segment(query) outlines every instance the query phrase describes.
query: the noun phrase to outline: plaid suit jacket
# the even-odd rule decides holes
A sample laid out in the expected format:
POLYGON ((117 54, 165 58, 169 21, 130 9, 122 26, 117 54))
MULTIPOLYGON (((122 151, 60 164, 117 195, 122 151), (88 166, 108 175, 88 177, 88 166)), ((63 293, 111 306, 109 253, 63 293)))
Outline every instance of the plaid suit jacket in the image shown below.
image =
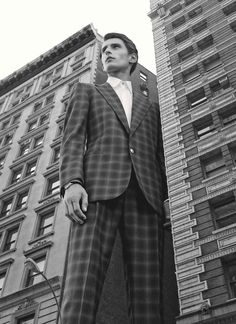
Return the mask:
POLYGON ((149 101, 143 94, 134 92, 131 124, 129 128, 124 110, 118 96, 109 84, 97 85, 78 83, 74 88, 69 102, 64 124, 64 129, 60 157, 60 176, 61 188, 72 180, 79 179, 88 193, 89 201, 95 201, 112 199, 117 197, 125 191, 129 183, 131 172, 133 166, 139 184, 146 198, 158 213, 162 214, 163 201, 167 196, 160 118, 158 105, 149 101))

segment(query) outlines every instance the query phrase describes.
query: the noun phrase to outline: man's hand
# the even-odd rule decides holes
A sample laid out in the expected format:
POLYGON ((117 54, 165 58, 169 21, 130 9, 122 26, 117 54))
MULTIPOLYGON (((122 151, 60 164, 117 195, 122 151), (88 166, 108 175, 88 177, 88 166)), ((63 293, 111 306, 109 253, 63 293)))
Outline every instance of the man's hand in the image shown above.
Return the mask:
POLYGON ((86 219, 86 215, 84 214, 87 210, 88 202, 88 197, 87 193, 83 187, 79 184, 75 183, 70 186, 65 192, 64 196, 64 200, 66 208, 66 216, 71 220, 77 222, 82 225, 85 221, 86 219))

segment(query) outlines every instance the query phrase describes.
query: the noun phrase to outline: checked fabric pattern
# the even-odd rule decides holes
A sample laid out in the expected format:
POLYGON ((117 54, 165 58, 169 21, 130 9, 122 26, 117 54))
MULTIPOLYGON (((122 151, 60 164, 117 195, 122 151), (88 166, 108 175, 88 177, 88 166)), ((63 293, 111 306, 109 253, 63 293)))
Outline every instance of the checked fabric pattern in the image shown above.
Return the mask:
POLYGON ((135 176, 131 176, 131 180, 126 191, 118 198, 106 201, 90 203, 87 215, 87 223, 82 226, 72 222, 66 279, 62 307, 62 319, 65 324, 95 324, 96 314, 106 273, 111 255, 117 230, 119 229, 123 245, 123 253, 126 266, 126 274, 128 286, 128 293, 130 324, 162 324, 161 315, 161 277, 163 226, 155 211, 146 200, 138 186, 135 176))
POLYGON ((134 169, 138 182, 147 200, 161 217, 163 210, 163 201, 166 197, 166 183, 159 111, 157 104, 151 103, 142 93, 134 92, 133 100, 131 124, 129 128, 123 107, 113 88, 107 83, 95 86, 88 84, 78 83, 74 88, 67 110, 64 126, 64 133, 61 147, 60 174, 61 188, 72 180, 79 179, 84 186, 88 193, 89 201, 98 201, 116 198, 125 191, 129 183, 132 168, 134 169))

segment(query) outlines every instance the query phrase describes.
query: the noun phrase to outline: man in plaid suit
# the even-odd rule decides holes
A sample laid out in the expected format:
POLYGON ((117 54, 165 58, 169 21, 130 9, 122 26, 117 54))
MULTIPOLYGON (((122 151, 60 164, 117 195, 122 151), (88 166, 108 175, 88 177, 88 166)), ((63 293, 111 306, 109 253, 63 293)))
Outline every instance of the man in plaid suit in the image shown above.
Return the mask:
POLYGON ((64 132, 61 149, 60 168, 61 193, 64 199, 67 217, 72 221, 67 268, 62 307, 63 324, 95 324, 96 314, 106 273, 109 263, 117 231, 119 230, 123 245, 123 252, 128 289, 130 324, 161 324, 161 286, 160 288, 163 221, 163 201, 166 197, 166 184, 160 120, 158 105, 149 101, 143 94, 133 91, 130 76, 137 64, 138 52, 133 42, 125 34, 111 33, 105 36, 101 52, 103 66, 108 75, 108 81, 102 85, 94 85, 78 83, 74 88, 69 103, 65 119, 64 132))

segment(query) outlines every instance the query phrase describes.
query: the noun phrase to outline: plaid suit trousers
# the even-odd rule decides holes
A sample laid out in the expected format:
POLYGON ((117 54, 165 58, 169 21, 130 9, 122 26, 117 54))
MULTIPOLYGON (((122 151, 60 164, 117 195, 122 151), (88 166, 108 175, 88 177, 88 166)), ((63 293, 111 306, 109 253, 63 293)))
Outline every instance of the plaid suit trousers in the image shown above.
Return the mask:
POLYGON ((87 214, 87 221, 83 226, 72 222, 67 269, 65 276, 65 286, 62 303, 62 319, 64 324, 95 324, 97 311, 105 277, 111 256, 117 230, 120 231, 122 242, 126 276, 127 280, 130 323, 135 324, 161 324, 161 269, 163 229, 161 218, 146 200, 138 185, 136 178, 133 173, 127 190, 122 195, 115 199, 89 203, 87 214))

